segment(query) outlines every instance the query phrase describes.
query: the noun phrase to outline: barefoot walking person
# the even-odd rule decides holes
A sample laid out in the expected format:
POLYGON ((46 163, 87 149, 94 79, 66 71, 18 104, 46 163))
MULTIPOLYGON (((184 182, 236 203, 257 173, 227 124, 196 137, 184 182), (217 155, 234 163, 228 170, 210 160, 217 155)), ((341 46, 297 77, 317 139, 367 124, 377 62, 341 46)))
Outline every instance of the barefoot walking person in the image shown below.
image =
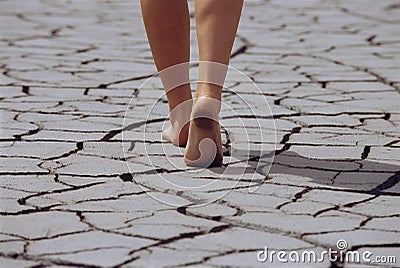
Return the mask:
POLYGON ((156 66, 166 91, 170 112, 171 127, 163 131, 163 138, 179 146, 186 146, 185 153, 185 163, 192 166, 222 166, 222 146, 220 128, 218 121, 223 82, 225 78, 226 72, 221 71, 221 66, 228 66, 233 44, 237 30, 243 4, 243 0, 195 0, 195 13, 199 52, 199 77, 195 95, 192 100, 189 78, 190 44, 190 20, 187 0, 141 0, 141 8, 148 39, 156 66), (213 142, 214 150, 202 150, 202 144, 205 140, 213 142), (215 73, 219 73, 219 77, 215 79, 215 73))

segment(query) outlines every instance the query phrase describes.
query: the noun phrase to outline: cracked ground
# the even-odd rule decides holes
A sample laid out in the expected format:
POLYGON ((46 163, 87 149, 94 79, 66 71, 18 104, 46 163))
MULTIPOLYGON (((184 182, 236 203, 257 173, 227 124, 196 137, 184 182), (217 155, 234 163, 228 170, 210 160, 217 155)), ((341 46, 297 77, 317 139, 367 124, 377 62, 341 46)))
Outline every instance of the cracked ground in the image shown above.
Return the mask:
MULTIPOLYGON (((1 0, 0 5, 0 120, 0 182, 1 213, 0 229, 0 267, 100 267, 175 266, 270 266, 257 260, 257 252, 267 246, 271 250, 321 251, 335 248, 339 238, 348 241, 347 250, 371 251, 375 255, 395 255, 399 263, 400 229, 400 6, 398 1, 378 1, 368 0, 246 1, 230 64, 244 73, 260 87, 260 92, 253 90, 250 83, 233 76, 227 79, 226 86, 234 91, 224 90, 222 101, 235 109, 236 113, 220 113, 226 160, 249 145, 253 155, 225 164, 225 168, 235 166, 245 172, 238 182, 238 174, 214 169, 197 171, 174 167, 167 159, 180 160, 182 151, 162 141, 160 135, 167 105, 164 98, 159 103, 157 112, 148 118, 149 111, 162 92, 159 81, 140 88, 144 81, 155 74, 155 69, 142 23, 138 1, 103 1, 1 0), (178 191, 160 184, 159 175, 181 182, 215 182, 213 187, 200 192, 178 191), (267 171, 259 172, 259 163, 265 159, 256 148, 260 145, 254 121, 258 117, 266 138, 263 143, 275 156, 267 171), (232 188, 230 192, 209 205, 193 207, 195 203, 225 192, 232 188), (249 114, 237 95, 244 97, 254 113, 249 114), (244 122, 250 138, 244 136, 238 122, 244 122), (273 119, 262 99, 268 99, 273 119), (147 154, 155 161, 149 165, 147 154)), ((318 267, 355 267, 397 265, 372 263, 350 264, 343 261, 324 260, 318 267)), ((197 60, 194 20, 192 15, 192 59, 197 60)))

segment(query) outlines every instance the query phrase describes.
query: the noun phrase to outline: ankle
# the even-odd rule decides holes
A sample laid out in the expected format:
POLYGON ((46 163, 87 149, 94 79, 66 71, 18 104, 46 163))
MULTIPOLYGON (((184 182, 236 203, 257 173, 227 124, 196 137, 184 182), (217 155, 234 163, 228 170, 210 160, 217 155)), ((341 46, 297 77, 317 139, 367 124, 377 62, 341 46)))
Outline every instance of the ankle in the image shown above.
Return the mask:
POLYGON ((212 120, 218 122, 219 114, 221 108, 221 104, 220 100, 213 98, 204 96, 200 96, 202 97, 199 97, 194 100, 194 104, 192 110, 191 119, 207 119, 207 118, 212 120))
POLYGON ((190 119, 190 115, 192 111, 193 100, 190 98, 178 104, 170 110, 170 114, 169 115, 172 126, 180 128, 189 123, 190 119))
POLYGON ((166 93, 170 112, 171 112, 181 105, 183 103, 191 101, 192 97, 190 86, 191 85, 186 84, 177 87, 171 90, 166 93))
POLYGON ((221 99, 222 90, 222 86, 212 84, 204 83, 199 83, 196 90, 195 98, 201 98, 205 97, 206 98, 210 98, 215 99, 220 101, 221 99))

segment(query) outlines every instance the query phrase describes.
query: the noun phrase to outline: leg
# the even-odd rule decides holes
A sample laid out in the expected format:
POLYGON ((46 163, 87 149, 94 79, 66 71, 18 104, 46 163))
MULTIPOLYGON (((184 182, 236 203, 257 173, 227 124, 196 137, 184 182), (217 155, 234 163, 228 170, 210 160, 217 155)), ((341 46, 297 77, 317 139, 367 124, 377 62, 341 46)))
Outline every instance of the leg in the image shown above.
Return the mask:
POLYGON ((199 76, 199 81, 196 91, 195 99, 191 114, 192 118, 189 131, 189 138, 185 153, 185 160, 188 165, 201 166, 218 166, 222 165, 222 150, 221 135, 218 120, 223 82, 224 82, 227 68, 240 17, 243 4, 243 0, 196 0, 195 5, 197 32, 199 48, 200 63, 199 76), (206 148, 211 148, 210 141, 214 143, 215 150, 209 150, 206 148), (204 156, 200 151, 204 152, 211 151, 208 156, 204 156), (206 62, 214 62, 217 64, 211 64, 206 62), (208 142, 201 142, 205 140, 208 142))
POLYGON ((149 42, 157 69, 160 73, 163 84, 166 91, 170 112, 171 127, 163 131, 163 138, 177 145, 185 145, 187 141, 189 123, 189 116, 191 109, 191 97, 190 84, 186 83, 178 86, 175 82, 177 73, 172 73, 168 70, 176 70, 176 68, 167 68, 179 64, 179 80, 189 82, 189 66, 188 64, 190 56, 190 21, 187 0, 141 0, 141 6, 143 18, 149 42))

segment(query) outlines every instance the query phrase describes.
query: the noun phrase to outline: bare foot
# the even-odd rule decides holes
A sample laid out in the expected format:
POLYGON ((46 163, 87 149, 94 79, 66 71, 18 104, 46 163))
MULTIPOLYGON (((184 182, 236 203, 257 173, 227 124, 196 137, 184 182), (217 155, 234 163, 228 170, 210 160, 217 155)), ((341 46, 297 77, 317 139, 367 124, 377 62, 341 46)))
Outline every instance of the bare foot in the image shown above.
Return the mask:
POLYGON ((189 129, 189 123, 186 124, 182 126, 179 126, 179 124, 172 125, 164 130, 163 130, 162 134, 162 138, 165 140, 170 142, 177 146, 184 146, 187 144, 189 129))
POLYGON ((185 152, 185 162, 188 166, 205 167, 212 167, 221 166, 223 158, 222 155, 222 145, 220 129, 218 118, 220 107, 220 101, 213 98, 201 97, 195 100, 192 111, 189 132, 188 144, 187 144, 185 152))
POLYGON ((189 127, 190 115, 192 107, 192 99, 185 101, 178 105, 170 112, 170 116, 171 126, 163 130, 162 134, 162 138, 178 146, 185 146, 187 143, 189 131, 189 127))

